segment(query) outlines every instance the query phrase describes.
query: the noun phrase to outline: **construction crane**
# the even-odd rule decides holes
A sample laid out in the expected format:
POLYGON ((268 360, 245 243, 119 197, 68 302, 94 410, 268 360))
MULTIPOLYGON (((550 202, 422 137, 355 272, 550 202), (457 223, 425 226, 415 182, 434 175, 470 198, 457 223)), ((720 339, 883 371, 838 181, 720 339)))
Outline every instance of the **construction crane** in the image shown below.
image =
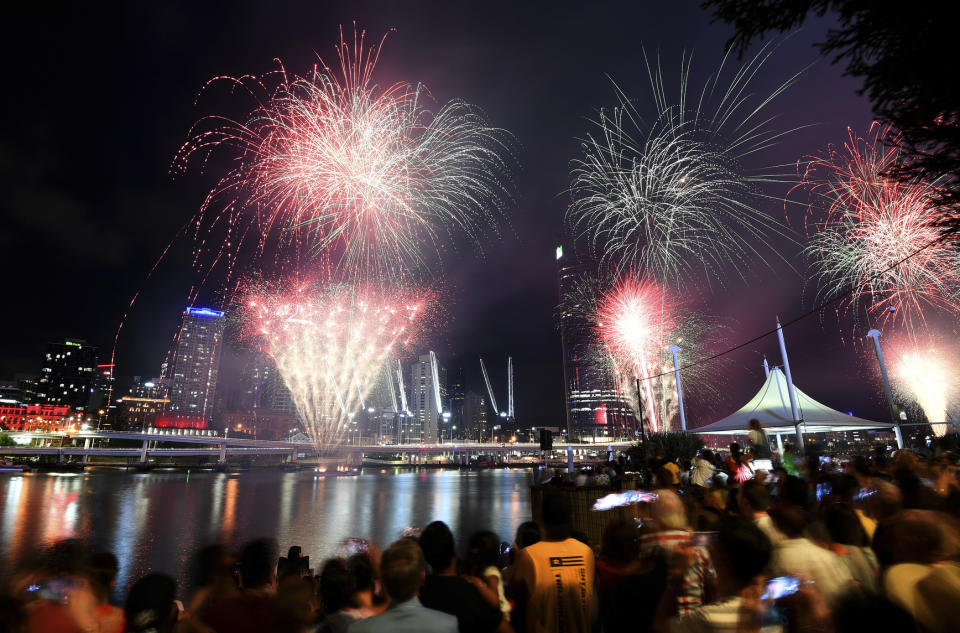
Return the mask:
POLYGON ((490 403, 494 411, 495 415, 502 418, 515 419, 514 400, 514 383, 512 357, 508 357, 507 381, 508 399, 506 411, 502 411, 498 408, 492 385, 484 362, 481 356, 480 364, 490 400, 490 403))

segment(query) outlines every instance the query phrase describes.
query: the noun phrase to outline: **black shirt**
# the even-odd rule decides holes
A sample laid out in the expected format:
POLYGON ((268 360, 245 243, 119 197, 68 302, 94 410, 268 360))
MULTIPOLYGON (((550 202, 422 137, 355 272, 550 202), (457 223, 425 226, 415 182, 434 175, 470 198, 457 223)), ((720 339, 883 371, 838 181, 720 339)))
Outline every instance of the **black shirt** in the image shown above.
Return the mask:
POLYGON ((458 621, 458 629, 460 633, 488 633, 498 628, 503 616, 499 609, 485 602, 477 589, 466 580, 458 576, 442 576, 433 575, 428 576, 419 594, 419 599, 425 607, 441 611, 456 616, 458 621))

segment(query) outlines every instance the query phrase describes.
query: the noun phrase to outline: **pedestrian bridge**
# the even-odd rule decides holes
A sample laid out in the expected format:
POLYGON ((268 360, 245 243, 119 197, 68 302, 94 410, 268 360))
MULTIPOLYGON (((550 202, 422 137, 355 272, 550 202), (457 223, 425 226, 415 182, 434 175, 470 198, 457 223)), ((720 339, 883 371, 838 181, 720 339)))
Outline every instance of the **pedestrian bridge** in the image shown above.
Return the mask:
MULTIPOLYGON (((150 457, 216 457, 218 464, 225 464, 229 456, 281 455, 294 464, 301 458, 314 457, 342 458, 358 464, 365 455, 399 454, 405 463, 420 464, 439 456, 446 457, 449 463, 467 465, 471 457, 490 456, 502 462, 509 455, 541 455, 538 443, 501 443, 453 442, 426 444, 343 443, 331 445, 318 445, 311 442, 275 441, 205 435, 188 435, 141 432, 82 431, 71 434, 32 432, 15 432, 11 434, 22 445, 0 448, 0 456, 55 456, 61 464, 67 457, 80 457, 84 465, 90 456, 136 458, 140 464, 148 464, 150 457), (117 442, 128 446, 116 446, 117 442)), ((578 458, 590 453, 625 450, 632 443, 620 441, 607 443, 571 444, 555 444, 551 454, 573 452, 578 458)))

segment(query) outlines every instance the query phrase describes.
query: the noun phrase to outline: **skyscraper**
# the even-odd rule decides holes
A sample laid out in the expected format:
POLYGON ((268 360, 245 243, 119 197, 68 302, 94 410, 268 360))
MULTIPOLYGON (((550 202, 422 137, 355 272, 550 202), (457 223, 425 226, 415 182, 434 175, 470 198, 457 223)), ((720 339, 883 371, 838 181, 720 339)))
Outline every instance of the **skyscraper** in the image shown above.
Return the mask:
POLYGON ((170 389, 168 412, 199 418, 200 425, 205 426, 213 408, 219 368, 223 332, 225 321, 223 312, 205 308, 187 307, 184 312, 175 354, 172 362, 173 372, 168 378, 170 389))
POLYGON ((97 364, 96 348, 81 340, 67 340, 62 343, 48 343, 44 353, 42 367, 36 385, 35 399, 38 404, 61 404, 84 410, 88 407, 93 390, 97 364))
MULTIPOLYGON (((629 395, 621 392, 610 369, 597 361, 590 348, 596 344, 596 336, 589 325, 578 314, 560 313, 560 329, 563 359, 563 370, 565 389, 566 431, 575 438, 583 439, 606 435, 631 435, 637 423, 630 407, 629 395)), ((578 260, 575 256, 564 257, 562 247, 557 247, 558 283, 561 302, 574 288, 579 281, 594 271, 595 265, 589 261, 578 260)))
POLYGON ((488 420, 488 408, 485 397, 473 391, 468 391, 465 396, 463 410, 463 422, 465 429, 464 435, 468 440, 482 442, 490 439, 491 435, 488 420))
MULTIPOLYGON (((411 365, 410 387, 410 403, 413 420, 407 419, 411 429, 407 434, 411 441, 416 441, 414 428, 419 427, 420 442, 436 443, 439 438, 441 421, 447 399, 446 370, 437 363, 435 353, 419 355, 419 360, 411 365)), ((449 430, 445 435, 449 438, 449 430)))

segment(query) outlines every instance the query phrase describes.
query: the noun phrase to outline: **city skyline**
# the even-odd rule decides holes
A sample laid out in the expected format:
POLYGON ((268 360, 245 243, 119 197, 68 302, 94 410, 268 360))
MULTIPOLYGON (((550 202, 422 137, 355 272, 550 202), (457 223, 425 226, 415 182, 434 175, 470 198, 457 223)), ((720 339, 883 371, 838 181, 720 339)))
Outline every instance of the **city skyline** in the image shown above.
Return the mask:
MULTIPOLYGON (((398 80, 424 81, 439 105, 459 96, 481 107, 493 123, 512 132, 518 141, 517 199, 500 239, 486 239, 482 258, 470 248, 451 248, 442 266, 448 317, 421 349, 435 349, 453 367, 464 367, 468 389, 484 392, 476 358, 513 358, 517 368, 517 407, 525 424, 558 426, 565 417, 563 358, 554 310, 558 302, 555 247, 562 244, 570 257, 577 249, 564 234, 563 217, 569 202, 569 167, 597 109, 617 104, 607 74, 630 94, 645 95, 647 79, 636 62, 657 52, 669 80, 684 52, 693 50, 692 73, 696 81, 712 70, 729 31, 691 4, 640 8, 615 5, 550 11, 539 5, 470 9, 468 18, 436 2, 415 17, 400 9, 362 3, 306 10, 300 25, 280 24, 281 11, 264 13, 248 6, 234 19, 185 5, 162 17, 149 8, 131 8, 125 15, 87 17, 90 32, 104 34, 103 43, 78 43, 65 24, 35 44, 73 43, 81 64, 93 65, 110 45, 128 53, 119 70, 120 86, 95 76, 89 85, 69 84, 78 95, 116 95, 132 108, 100 111, 85 102, 76 106, 109 133, 110 144, 71 124, 73 112, 53 99, 39 99, 23 117, 25 130, 5 140, 7 151, 24 157, 11 176, 16 181, 6 204, 19 239, 4 255, 6 266, 28 271, 12 281, 11 293, 40 293, 84 310, 7 316, 18 336, 0 360, 2 378, 36 370, 40 351, 47 341, 78 335, 99 347, 102 362, 117 362, 112 377, 119 388, 136 375, 155 375, 157 361, 172 345, 176 319, 189 295, 199 288, 196 304, 228 309, 214 278, 205 284, 192 264, 190 240, 174 239, 202 201, 212 179, 198 172, 171 180, 168 166, 191 125, 209 109, 194 105, 196 93, 211 76, 270 71, 277 56, 299 73, 331 54, 340 26, 355 22, 373 37, 390 31, 377 77, 385 84, 398 80), (86 282, 58 278, 56 268, 39 260, 21 244, 62 245, 64 259, 86 282), (164 40, 150 24, 183 24, 181 48, 164 40), (49 120, 55 124, 39 145, 29 131, 49 120), (209 34, 220 30, 242 33, 249 46, 209 34), (194 51, 184 73, 172 68, 186 49, 194 51), (89 148, 96 160, 77 160, 80 147, 89 148), (495 41, 483 34, 500 29, 503 39, 495 41), (154 273, 152 267, 169 244, 173 244, 154 273)), ((844 139, 848 127, 864 132, 872 119, 868 105, 840 69, 815 60, 816 23, 780 43, 758 79, 763 90, 806 68, 776 113, 791 126, 808 126, 773 151, 773 160, 788 165, 844 139)), ((886 406, 862 334, 852 320, 813 315, 786 330, 798 385, 838 408, 881 419, 886 406), (819 370, 827 360, 840 378, 819 370)), ((747 283, 734 279, 722 284, 692 283, 683 286, 684 300, 727 321, 723 343, 728 347, 771 329, 778 314, 785 322, 813 306, 799 244, 782 239, 774 244, 781 258, 748 266, 747 283)), ((736 408, 761 382, 764 355, 776 364, 776 342, 770 336, 730 355, 728 364, 707 368, 724 387, 715 400, 688 403, 690 427, 711 422, 736 408)), ((765 213, 802 223, 801 216, 781 201, 769 201, 765 213)), ((506 385, 505 366, 491 365, 492 382, 506 385)), ((52 68, 53 59, 38 56, 37 69, 52 68)), ((785 198, 787 185, 773 194, 785 198)))

